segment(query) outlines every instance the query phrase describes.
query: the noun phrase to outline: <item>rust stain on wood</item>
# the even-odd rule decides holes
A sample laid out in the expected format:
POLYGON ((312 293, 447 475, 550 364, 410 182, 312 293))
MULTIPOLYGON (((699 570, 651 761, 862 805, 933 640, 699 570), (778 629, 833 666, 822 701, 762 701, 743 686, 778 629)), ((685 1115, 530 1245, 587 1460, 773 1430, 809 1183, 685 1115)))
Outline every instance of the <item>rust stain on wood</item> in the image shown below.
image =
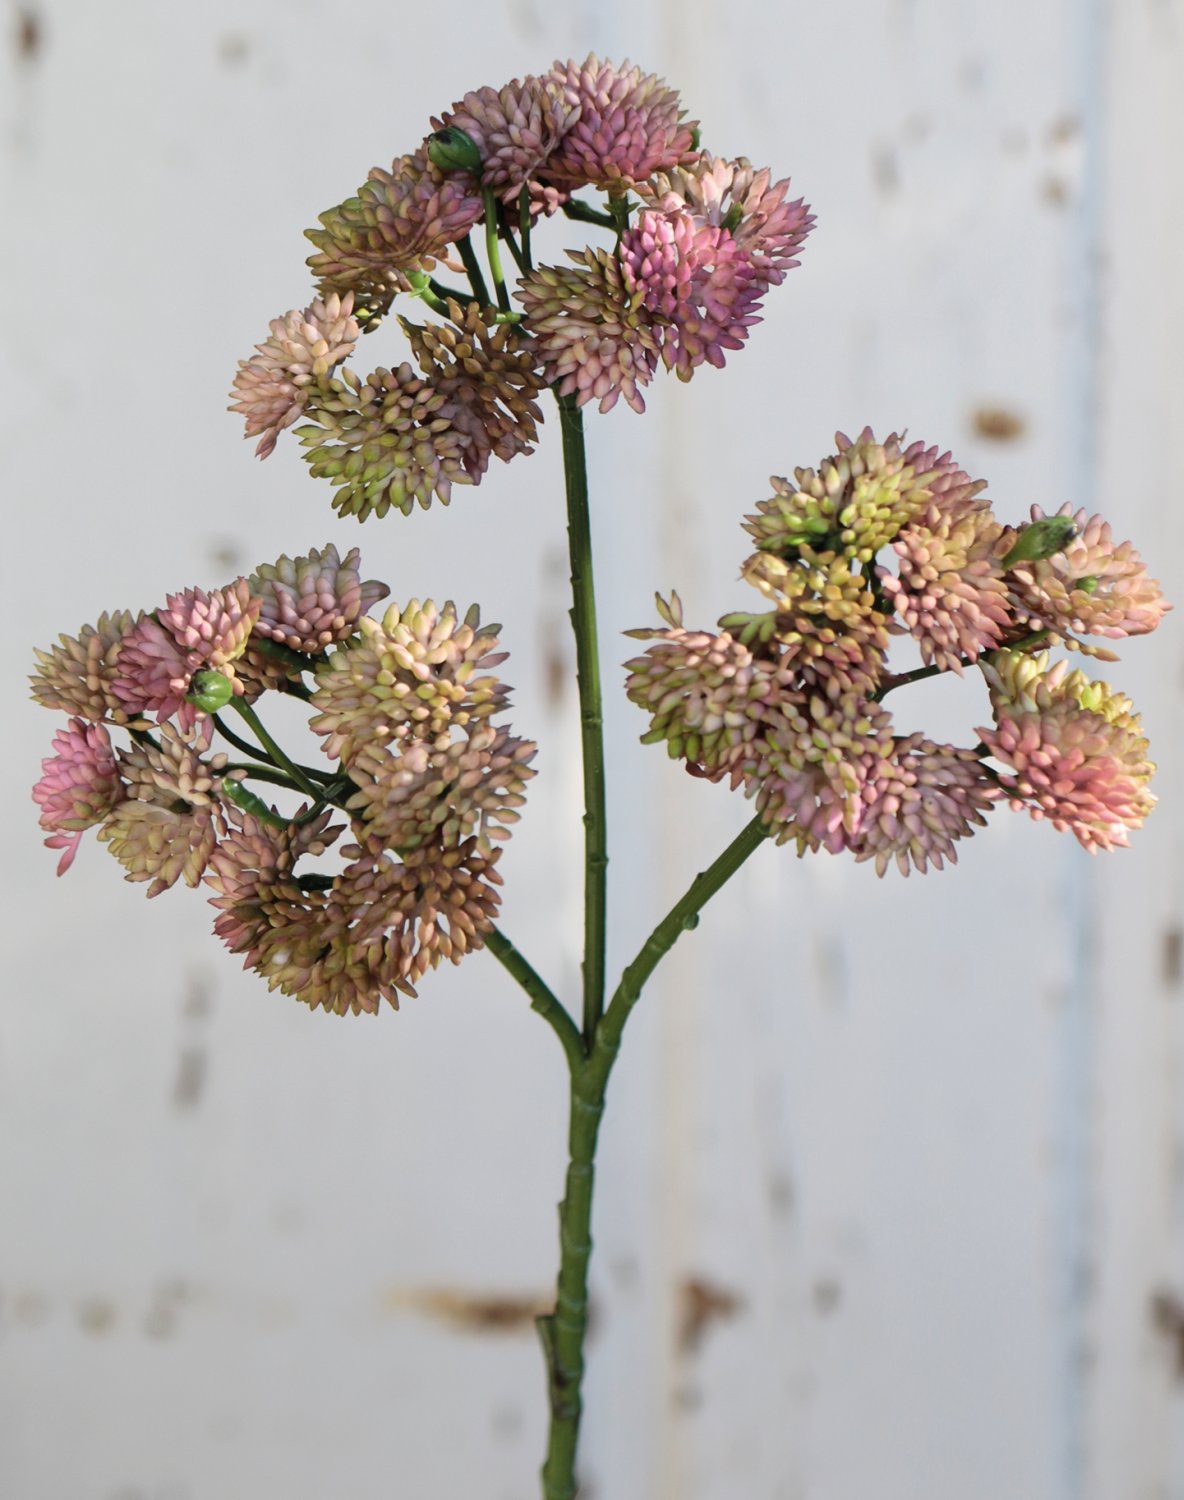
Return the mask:
POLYGON ((1184 1298, 1174 1291, 1167 1289, 1159 1289, 1150 1298, 1149 1313, 1152 1326, 1169 1347, 1173 1363, 1173 1378, 1180 1383, 1184 1383, 1184 1298))
POLYGON ((44 30, 39 12, 31 8, 23 7, 17 10, 14 31, 14 50, 19 60, 28 63, 34 61, 43 50, 44 42, 44 30))
POLYGON ((1163 982, 1167 988, 1173 989, 1179 986, 1184 965, 1184 929, 1174 927, 1166 930, 1163 934, 1161 952, 1161 970, 1163 982))
POLYGON ((820 1316, 827 1317, 836 1311, 842 1299, 842 1285, 835 1278, 821 1278, 815 1282, 812 1291, 812 1297, 815 1308, 820 1316))
POLYGON ((976 436, 992 441, 1002 442, 1013 441, 1021 437, 1026 429, 1026 422, 1018 412, 1002 406, 985 404, 975 409, 972 415, 972 427, 976 436))
POLYGON ((695 1353, 701 1345, 707 1330, 713 1323, 733 1319, 744 1308, 744 1299, 737 1293, 697 1277, 689 1277, 682 1282, 678 1291, 680 1311, 678 1335, 678 1349, 685 1354, 695 1353))
POLYGON ((407 1309, 447 1322, 466 1331, 480 1333, 512 1333, 532 1330, 536 1319, 552 1310, 552 1299, 538 1294, 473 1293, 449 1288, 395 1288, 390 1289, 383 1298, 385 1307, 392 1311, 407 1309))

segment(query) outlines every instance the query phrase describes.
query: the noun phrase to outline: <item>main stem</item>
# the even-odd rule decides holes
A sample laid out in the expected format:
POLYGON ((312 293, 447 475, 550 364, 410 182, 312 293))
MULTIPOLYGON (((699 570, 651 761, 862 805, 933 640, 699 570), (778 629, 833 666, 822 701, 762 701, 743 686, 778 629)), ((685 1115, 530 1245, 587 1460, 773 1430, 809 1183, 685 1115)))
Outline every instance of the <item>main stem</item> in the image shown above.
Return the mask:
POLYGON ((583 422, 575 399, 557 394, 564 451, 572 593, 571 617, 576 643, 584 787, 585 871, 585 925, 582 1033, 536 972, 500 933, 487 940, 497 957, 523 986, 562 1042, 570 1071, 569 1158, 563 1201, 559 1204, 560 1258, 555 1311, 537 1320, 547 1366, 551 1422, 542 1478, 544 1500, 576 1500, 576 1458, 581 1418, 596 1148, 606 1092, 626 1021, 651 973, 683 932, 696 925, 701 907, 735 873, 766 836, 759 818, 754 818, 663 918, 622 976, 606 1011, 604 1004, 607 846, 602 712, 583 422))
POLYGON ((582 1406, 582 1387, 588 1303, 588 1273, 592 1250, 591 1222, 596 1148, 607 1088, 627 1019, 655 968, 683 932, 696 926, 701 909, 763 842, 768 831, 755 816, 712 864, 695 879, 683 896, 657 925, 631 964, 625 970, 606 1011, 597 1025, 591 1049, 572 1069, 569 1123, 569 1158, 564 1197, 559 1207, 561 1256, 555 1312, 539 1319, 539 1330, 547 1361, 551 1417, 548 1448, 542 1472, 544 1500, 573 1500, 577 1493, 575 1466, 582 1406))
POLYGON ((583 763, 585 852, 585 938, 583 972, 583 1032, 586 1046, 590 1047, 604 1007, 607 840, 602 706, 583 419, 574 397, 557 395, 564 453, 572 598, 571 620, 575 636, 583 763))

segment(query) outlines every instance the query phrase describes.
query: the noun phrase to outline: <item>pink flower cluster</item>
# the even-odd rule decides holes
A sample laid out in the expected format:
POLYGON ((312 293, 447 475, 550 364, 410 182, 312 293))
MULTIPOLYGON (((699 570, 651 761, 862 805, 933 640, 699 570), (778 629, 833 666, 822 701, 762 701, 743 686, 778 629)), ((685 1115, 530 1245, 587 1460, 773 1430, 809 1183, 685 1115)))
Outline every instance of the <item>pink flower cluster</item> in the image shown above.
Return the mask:
POLYGON ((454 485, 480 483, 493 456, 503 460, 532 452, 541 415, 535 399, 547 385, 563 398, 609 410, 621 398, 644 411, 643 390, 661 363, 686 381, 701 364, 721 366, 759 320, 763 297, 793 266, 814 220, 803 201, 744 159, 723 160, 700 148, 698 126, 687 119, 677 92, 653 74, 593 57, 556 63, 548 73, 472 91, 430 121, 433 131, 417 150, 371 172, 355 195, 323 213, 310 235, 318 299, 273 321, 270 335, 238 369, 232 403, 265 458, 281 432, 295 425, 311 472, 334 485, 336 509, 359 519, 449 500, 454 485), (440 321, 399 319, 418 362, 359 376, 347 368, 361 328, 373 328, 400 295, 419 299, 440 321), (528 237, 538 217, 559 213, 615 232, 613 251, 587 244, 569 251, 570 265, 534 265, 528 237), (489 290, 469 237, 477 229, 518 263, 517 305, 490 255, 496 295, 489 290), (445 273, 467 275, 469 289, 435 279, 445 273), (605 194, 599 207, 575 196, 584 188, 605 194))
POLYGON ((1152 630, 1168 607, 1130 543, 1116 544, 1101 518, 1034 508, 1028 524, 1012 528, 997 521, 982 491, 945 453, 892 436, 880 444, 868 428, 854 441, 837 434, 837 451, 818 466, 772 481, 774 493, 743 524, 757 546, 740 571, 772 607, 723 616, 718 633, 685 629, 678 595, 657 602, 663 626, 628 632, 653 643, 628 665, 627 695, 651 716, 645 742, 660 742, 696 776, 744 788, 777 841, 871 861, 881 876, 893 862, 905 874, 956 860, 955 844, 980 826, 998 800, 1075 834, 1089 851, 1121 845, 1153 806, 1146 741, 1128 700, 1061 663, 1051 668, 1045 646, 1059 644, 1097 655, 1078 635, 1123 636, 1152 630), (996 723, 973 749, 935 743, 918 734, 898 735, 882 699, 907 681, 978 663, 986 676, 996 723), (916 644, 923 665, 897 674, 888 670, 889 637, 908 634, 916 644))
POLYGON ((375 620, 368 612, 390 592, 384 583, 362 580, 356 548, 343 557, 331 545, 294 559, 285 556, 220 589, 184 589, 148 615, 116 614, 38 654, 31 690, 38 703, 70 714, 33 790, 48 847, 62 851, 57 873, 70 869, 85 831, 93 828, 133 882, 146 882, 153 897, 179 881, 213 888, 217 934, 274 988, 331 1011, 374 1011, 384 997, 394 1005, 429 968, 481 946, 497 912, 500 848, 518 817, 536 748, 499 722, 509 691, 492 670, 503 661, 494 627, 481 626, 479 613, 414 601, 375 620), (270 688, 308 702, 332 769, 302 766, 278 747, 251 706, 270 688), (322 856, 348 825, 353 830, 344 868, 331 875, 296 869, 297 860, 322 856), (286 814, 264 801, 248 782, 305 799, 286 814), (222 711, 237 708, 245 734, 229 728, 222 711), (242 759, 212 749, 217 734, 242 759), (128 733, 126 748, 112 744, 112 728, 128 733))

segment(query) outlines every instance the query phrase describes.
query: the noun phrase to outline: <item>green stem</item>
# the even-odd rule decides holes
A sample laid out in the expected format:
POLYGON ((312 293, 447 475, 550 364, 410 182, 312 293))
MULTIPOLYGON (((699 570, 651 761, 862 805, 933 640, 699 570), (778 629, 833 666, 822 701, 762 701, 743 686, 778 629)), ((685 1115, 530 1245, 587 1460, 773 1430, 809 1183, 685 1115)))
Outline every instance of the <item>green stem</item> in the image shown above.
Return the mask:
POLYGON ((610 229, 616 229, 617 221, 611 216, 593 208, 582 201, 574 198, 568 200, 563 206, 563 213, 570 219, 591 224, 610 229))
MULTIPOLYGON (((948 672, 948 667, 934 664, 886 677, 871 701, 880 702, 890 692, 902 686, 948 672)), ((1049 630, 1041 630, 1024 636, 1012 642, 1005 642, 998 650, 1003 651, 1026 650, 1045 641, 1049 630)), ((965 667, 976 664, 968 658, 960 658, 960 666, 965 667)), ((994 656, 996 652, 987 652, 986 657, 994 656)))
POLYGON ((546 1457, 541 1471, 544 1500, 573 1500, 577 1492, 575 1466, 582 1409, 582 1385, 588 1313, 588 1270, 592 1249, 591 1224, 596 1146, 604 1104, 604 1088, 592 1085, 588 1063, 573 1073, 569 1120, 569 1158, 564 1197, 559 1206, 560 1258, 555 1311, 538 1319, 538 1329, 546 1360, 551 1418, 546 1457))
POLYGON ((511 311, 511 305, 503 274, 500 255, 498 227, 498 207, 491 189, 487 187, 483 189, 486 253, 494 283, 498 306, 504 312, 511 311))
POLYGON ((434 294, 443 301, 446 302, 450 299, 464 305, 476 300, 474 296, 457 288, 444 285, 434 278, 429 278, 429 285, 434 294))
POLYGON ((299 766, 292 761, 268 732, 256 713, 243 699, 235 697, 230 700, 230 706, 234 708, 249 726, 271 758, 274 764, 285 771, 300 790, 316 801, 320 795, 319 790, 299 766))
POLYGON ((530 272, 533 268, 531 244, 530 190, 525 184, 521 190, 519 197, 519 222, 523 261, 525 271, 530 272))
POLYGON ((759 815, 753 817, 709 867, 697 875, 685 893, 654 929, 637 955, 624 971, 598 1029, 589 1062, 589 1070, 603 1088, 611 1071, 627 1019, 651 974, 682 933, 697 926, 701 908, 741 867, 768 835, 768 829, 759 815))
POLYGON ((526 268, 522 253, 509 222, 508 214, 503 205, 498 205, 499 224, 501 235, 504 238, 519 271, 524 272, 526 268))
POLYGON ((575 636, 577 675, 580 709, 585 810, 583 819, 585 834, 585 935, 583 976, 583 1032, 586 1045, 591 1045, 603 1008, 605 981, 605 949, 607 842, 603 724, 585 448, 582 414, 573 397, 557 396, 564 451, 571 581, 573 601, 570 616, 575 636))
POLYGON ((486 946, 529 996, 532 1009, 543 1017, 556 1033, 564 1049, 570 1069, 574 1072, 583 1063, 585 1055, 581 1035, 574 1021, 546 983, 515 946, 496 926, 486 937, 486 946))
POLYGON ((480 306, 490 306, 489 292, 477 257, 472 245, 469 235, 455 243, 474 294, 480 306))
POLYGON ((559 1207, 561 1255, 555 1312, 539 1319, 538 1325, 547 1365, 551 1420, 547 1453, 542 1472, 544 1500, 572 1500, 576 1494, 575 1463, 582 1409, 583 1349, 587 1326, 588 1272, 592 1249, 591 1225, 596 1147, 608 1081, 619 1050, 622 1031, 648 977, 684 931, 696 926, 701 908, 762 844, 768 831, 758 817, 753 819, 706 870, 697 876, 684 895, 656 927, 632 963, 627 968, 597 1029, 591 1054, 573 1069, 569 1126, 569 1163, 563 1200, 559 1207))

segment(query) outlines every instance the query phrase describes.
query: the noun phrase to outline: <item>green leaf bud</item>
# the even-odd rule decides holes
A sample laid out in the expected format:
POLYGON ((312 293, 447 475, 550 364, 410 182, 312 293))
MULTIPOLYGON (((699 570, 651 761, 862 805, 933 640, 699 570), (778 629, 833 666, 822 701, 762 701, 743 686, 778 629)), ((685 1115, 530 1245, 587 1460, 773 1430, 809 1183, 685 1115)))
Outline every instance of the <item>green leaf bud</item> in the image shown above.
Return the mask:
POLYGON ((1079 533, 1074 522, 1069 516, 1057 515, 1044 518, 1022 528, 1013 547, 1002 560, 1001 567, 1005 571, 1022 562, 1044 559, 1064 550, 1079 533))
POLYGON ((475 175, 480 173, 482 162, 478 148, 472 137, 458 127, 448 126, 436 132, 428 138, 428 155, 433 164, 444 171, 465 171, 475 175))
POLYGON ((233 682, 223 674, 212 670, 197 672, 192 679, 190 692, 186 696, 188 701, 207 713, 217 713, 229 703, 234 694, 233 682))

